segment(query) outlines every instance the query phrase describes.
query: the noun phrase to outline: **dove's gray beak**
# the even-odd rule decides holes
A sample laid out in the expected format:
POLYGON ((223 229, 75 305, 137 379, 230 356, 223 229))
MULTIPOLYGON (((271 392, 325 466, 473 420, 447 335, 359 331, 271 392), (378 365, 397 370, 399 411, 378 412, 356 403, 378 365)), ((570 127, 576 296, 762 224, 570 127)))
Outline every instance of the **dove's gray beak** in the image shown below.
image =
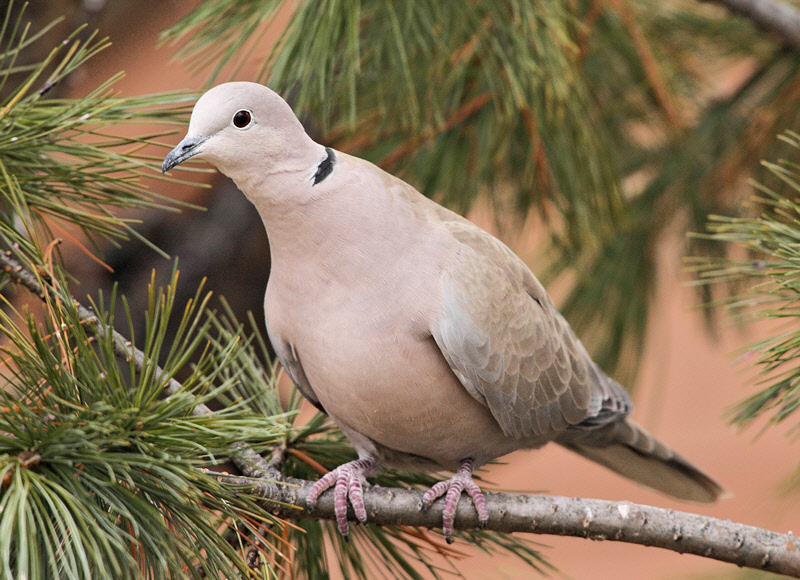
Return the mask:
POLYGON ((197 150, 200 145, 207 140, 207 137, 191 137, 187 136, 166 156, 162 165, 162 174, 197 154, 199 151, 197 150))

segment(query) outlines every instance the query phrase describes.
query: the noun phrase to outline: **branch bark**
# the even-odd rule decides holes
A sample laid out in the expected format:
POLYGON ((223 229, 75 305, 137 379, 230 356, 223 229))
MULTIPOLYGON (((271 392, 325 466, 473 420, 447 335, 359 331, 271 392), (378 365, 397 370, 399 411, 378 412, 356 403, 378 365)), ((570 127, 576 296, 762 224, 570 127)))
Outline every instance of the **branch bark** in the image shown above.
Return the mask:
POLYGON ((751 20, 760 28, 765 31, 776 35, 788 46, 795 50, 800 51, 800 11, 787 2, 776 0, 700 0, 714 2, 724 6, 730 11, 751 20))
MULTIPOLYGON (((700 515, 629 503, 576 498, 484 492, 490 516, 486 529, 507 533, 520 532, 581 537, 596 540, 610 540, 663 548, 680 553, 688 553, 761 570, 800 577, 800 538, 746 525, 700 515)), ((309 510, 306 501, 312 482, 287 477, 245 444, 237 443, 231 447, 232 459, 244 477, 220 476, 249 486, 268 503, 268 509, 279 517, 296 519, 309 518, 335 520, 333 492, 328 490, 321 497, 315 510, 309 510)), ((421 510, 422 490, 370 487, 363 492, 369 523, 380 525, 403 525, 430 528, 440 527, 442 520, 442 502, 438 501, 426 511, 421 510)), ((52 289, 43 287, 38 278, 14 259, 10 252, 0 253, 0 265, 14 281, 44 300, 52 289)), ((137 370, 142 367, 146 356, 113 329, 115 354, 124 360, 133 360, 137 370)), ((469 502, 461 501, 457 507, 455 529, 472 529, 478 526, 477 514, 469 502)), ((94 333, 101 336, 106 332, 92 312, 73 299, 79 315, 94 333)), ((182 386, 172 378, 166 390, 175 393, 182 386)), ((204 405, 197 405, 195 413, 204 414, 213 412, 204 405)), ((351 508, 348 519, 356 522, 351 508)))
MULTIPOLYGON (((550 496, 483 492, 491 516, 485 529, 504 533, 523 532, 625 542, 696 555, 738 565, 800 578, 800 538, 738 523, 695 514, 624 502, 550 496)), ((268 466, 263 458, 255 454, 242 453, 235 461, 245 474, 245 478, 232 478, 237 482, 250 484, 256 493, 269 502, 269 510, 278 517, 299 519, 308 518, 335 520, 333 490, 327 491, 320 498, 315 510, 309 510, 305 501, 312 482, 288 478, 268 466)), ((364 490, 364 499, 370 525, 402 525, 429 528, 441 527, 443 502, 437 501, 426 511, 421 510, 422 490, 371 487, 364 490)), ((469 502, 461 501, 457 507, 455 529, 474 529, 478 527, 477 513, 469 502)), ((347 516, 351 522, 357 522, 351 508, 347 516)))

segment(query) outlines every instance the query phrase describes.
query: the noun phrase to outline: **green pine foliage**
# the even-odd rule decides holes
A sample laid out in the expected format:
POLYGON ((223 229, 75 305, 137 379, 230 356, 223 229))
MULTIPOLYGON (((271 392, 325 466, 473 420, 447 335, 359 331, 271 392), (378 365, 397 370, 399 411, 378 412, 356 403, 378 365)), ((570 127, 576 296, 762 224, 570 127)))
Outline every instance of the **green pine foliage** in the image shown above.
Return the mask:
POLYGON ((15 212, 25 211, 34 228, 31 234, 41 233, 50 238, 53 225, 51 219, 66 229, 80 228, 91 240, 99 238, 114 240, 136 235, 129 221, 115 216, 115 210, 132 207, 165 209, 175 205, 151 193, 137 178, 146 174, 152 175, 154 158, 142 151, 147 144, 155 142, 160 134, 126 137, 115 135, 110 127, 133 123, 155 123, 163 126, 162 134, 178 123, 188 111, 188 94, 174 93, 135 98, 117 98, 112 87, 119 74, 80 98, 58 99, 48 97, 50 90, 87 60, 109 46, 108 39, 98 39, 94 33, 82 42, 77 31, 59 43, 42 61, 21 67, 16 65, 19 54, 35 42, 41 42, 49 27, 31 36, 24 20, 24 11, 14 19, 12 2, 8 7, 0 31, 0 45, 7 47, 0 55, 0 89, 7 93, 0 106, 0 181, 3 204, 0 208, 0 219, 10 232, 5 242, 29 244, 24 240, 13 240, 15 212))
POLYGON ((195 407, 228 391, 235 376, 220 381, 221 368, 229 370, 243 342, 228 334, 210 345, 207 336, 213 324, 204 312, 208 298, 198 294, 182 313, 175 343, 166 346, 162 340, 167 323, 173 315, 174 284, 161 293, 151 288, 147 330, 142 340, 145 368, 119 364, 114 351, 112 304, 95 304, 103 334, 88 331, 72 302, 48 295, 42 323, 19 312, 0 313, 0 330, 6 338, 0 399, 0 576, 7 578, 124 578, 236 577, 249 572, 236 543, 229 543, 220 531, 242 525, 252 528, 276 524, 242 485, 220 480, 210 468, 229 455, 231 440, 267 446, 286 429, 275 418, 254 414, 244 398, 209 415, 194 414, 195 407), (177 393, 161 397, 169 379, 186 366, 189 356, 203 350, 177 393), (158 359, 163 360, 161 371, 155 370, 158 359))
POLYGON ((207 309, 208 299, 200 293, 184 308, 174 306, 174 283, 163 292, 151 287, 146 319, 146 332, 137 342, 131 334, 131 348, 141 345, 143 361, 119 361, 111 314, 116 297, 94 304, 95 319, 89 321, 71 298, 52 232, 55 223, 65 231, 78 227, 91 238, 123 239, 132 233, 131 223, 114 215, 119 208, 169 207, 147 190, 138 177, 153 172, 151 159, 141 152, 144 145, 157 143, 158 134, 132 138, 114 136, 113 127, 125 123, 177 124, 186 112, 186 95, 169 94, 127 100, 113 95, 112 80, 79 99, 53 99, 48 96, 51 87, 109 44, 92 36, 82 43, 75 34, 60 42, 43 61, 18 67, 18 55, 35 42, 44 42, 46 29, 32 35, 22 13, 16 16, 10 6, 0 27, 4 49, 0 56, 0 82, 6 96, 0 107, 0 242, 3 251, 23 264, 14 269, 39 279, 42 309, 16 311, 5 296, 0 317, 3 356, 0 375, 0 578, 154 578, 272 576, 271 569, 250 570, 245 559, 245 535, 225 536, 225 529, 254 530, 264 526, 281 527, 243 486, 208 471, 229 456, 231 441, 245 441, 261 449, 287 430, 286 416, 255 414, 248 400, 240 399, 210 415, 196 415, 196 406, 230 391, 241 373, 234 369, 250 339, 235 333, 222 334, 207 309), (181 371, 183 386, 164 398, 164 386, 181 371), (168 321, 176 322, 177 335, 168 345, 165 340, 168 321))
POLYGON ((800 408, 800 332, 797 328, 797 319, 800 315, 800 302, 797 297, 800 286, 800 183, 800 133, 786 132, 779 141, 789 146, 785 150, 788 156, 777 163, 763 162, 764 168, 772 174, 775 187, 756 184, 759 193, 751 200, 752 216, 746 217, 709 216, 707 240, 736 248, 738 257, 710 260, 696 259, 691 262, 701 275, 701 283, 732 286, 739 290, 722 302, 738 321, 773 320, 778 326, 773 335, 751 346, 744 357, 755 362, 759 369, 761 389, 736 406, 730 414, 736 423, 746 424, 764 415, 777 424, 791 419, 796 423, 792 431, 797 432, 800 422, 796 413, 800 408))
MULTIPOLYGON (((553 202, 568 219, 568 237, 588 243, 614 222, 621 202, 604 150, 603 134, 591 120, 591 97, 574 57, 575 24, 564 2, 494 2, 444 3, 428 0, 415 0, 398 4, 377 1, 329 0, 299 3, 274 52, 264 56, 259 78, 268 82, 337 147, 360 152, 387 168, 407 171, 421 190, 465 211, 484 188, 510 184, 520 207, 553 202), (555 180, 548 199, 542 184, 555 180)), ((250 54, 243 37, 228 30, 265 30, 282 3, 275 1, 254 4, 240 0, 206 2, 163 35, 166 41, 183 43, 178 55, 199 71, 218 65, 210 77, 213 82, 230 59, 237 69, 250 54)))

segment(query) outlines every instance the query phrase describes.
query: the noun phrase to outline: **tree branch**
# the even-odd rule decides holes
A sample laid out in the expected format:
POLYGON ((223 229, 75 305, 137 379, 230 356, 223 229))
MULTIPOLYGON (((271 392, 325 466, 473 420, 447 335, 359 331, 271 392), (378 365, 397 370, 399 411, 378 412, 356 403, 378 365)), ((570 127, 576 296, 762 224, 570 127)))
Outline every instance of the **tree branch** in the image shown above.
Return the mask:
MULTIPOLYGON (((623 502, 551 496, 484 492, 490 517, 485 529, 505 533, 522 532, 624 542, 662 548, 680 553, 687 553, 760 570, 800 577, 800 538, 738 523, 695 514, 623 502)), ((242 454, 236 461, 247 477, 230 479, 252 485, 255 492, 269 502, 269 510, 276 516, 296 519, 311 518, 335 520, 333 491, 324 492, 315 510, 310 511, 305 502, 312 482, 287 477, 268 467, 261 456, 242 454)), ((364 499, 369 523, 379 525, 402 525, 429 528, 441 527, 443 502, 437 501, 426 511, 421 510, 422 490, 370 487, 364 490, 364 499)), ((458 503, 455 524, 456 529, 473 529, 478 527, 477 513, 468 501, 458 503)), ((357 522, 351 507, 348 514, 350 521, 357 522)))
POLYGON ((434 128, 430 128, 420 135, 411 138, 397 147, 380 160, 377 165, 384 169, 390 167, 404 157, 408 155, 415 150, 421 145, 433 139, 438 135, 451 130, 457 125, 476 113, 492 100, 492 94, 489 92, 485 92, 478 95, 469 101, 461 105, 445 122, 442 127, 434 128))
MULTIPOLYGON (((620 541, 693 554, 756 569, 800 577, 800 539, 793 536, 700 515, 629 503, 587 499, 485 492, 485 496, 490 515, 486 529, 504 533, 521 532, 580 537, 598 540, 620 541)), ((313 512, 305 504, 312 482, 285 477, 280 471, 244 443, 232 445, 232 459, 245 477, 219 476, 237 482, 251 485, 254 492, 269 502, 268 508, 274 515, 285 518, 335 519, 333 491, 324 492, 313 512)), ((426 511, 421 510, 422 490, 370 487, 363 491, 369 522, 378 525, 402 525, 431 528, 440 527, 442 520, 442 502, 438 501, 426 511)), ((0 253, 0 265, 14 281, 44 300, 51 288, 43 288, 36 276, 15 260, 10 252, 0 253)), ((126 361, 132 360, 137 369, 142 368, 146 356, 113 329, 115 354, 126 361)), ((455 529, 469 529, 478 527, 477 515, 471 504, 463 500, 457 507, 455 529)), ((92 312, 73 299, 79 315, 93 333, 102 337, 106 331, 92 312)), ((175 393, 182 386, 172 378, 166 390, 175 393)), ((195 408, 195 414, 212 413, 204 404, 195 408)), ((270 462, 279 465, 282 459, 278 452, 270 462)), ((351 508, 349 518, 356 521, 351 508)))
POLYGON ((700 1, 714 2, 722 5, 732 12, 751 20, 760 28, 765 31, 776 35, 788 46, 795 50, 800 50, 800 11, 788 3, 778 0, 702 0, 700 1))
POLYGON ((678 98, 670 89, 664 77, 657 59, 644 33, 639 27, 636 21, 632 10, 626 0, 607 0, 608 4, 616 11, 630 39, 639 58, 642 68, 655 100, 662 111, 670 128, 676 130, 684 128, 686 124, 678 98))

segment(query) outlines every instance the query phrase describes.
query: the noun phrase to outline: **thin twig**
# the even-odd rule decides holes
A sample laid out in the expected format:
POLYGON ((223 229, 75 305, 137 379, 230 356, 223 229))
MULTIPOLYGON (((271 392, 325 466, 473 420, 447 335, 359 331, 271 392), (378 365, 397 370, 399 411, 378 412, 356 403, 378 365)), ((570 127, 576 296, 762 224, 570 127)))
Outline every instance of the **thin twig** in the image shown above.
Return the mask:
POLYGON ((543 143, 539 133, 533 112, 527 107, 521 108, 521 114, 524 121, 532 143, 534 151, 533 155, 535 159, 535 178, 541 185, 546 186, 550 185, 554 181, 543 143))
MULTIPOLYGON (((439 135, 452 129, 457 125, 476 113, 492 99, 492 93, 484 92, 463 104, 438 127, 430 127, 420 135, 412 137, 400 144, 376 164, 382 168, 389 167, 424 144, 430 141, 439 135)), ((372 145, 375 141, 375 133, 365 129, 374 123, 374 119, 361 124, 360 130, 355 131, 355 136, 345 141, 342 136, 332 136, 331 140, 340 151, 351 153, 372 145)))
POLYGON ((723 196, 736 191, 736 184, 760 159, 766 144, 774 140, 779 124, 784 121, 786 116, 800 97, 800 73, 796 73, 779 91, 773 101, 772 106, 759 109, 753 113, 737 141, 738 147, 731 148, 727 155, 718 161, 713 169, 703 180, 698 189, 702 191, 709 191, 713 205, 719 207, 725 200, 723 196))
POLYGON ((626 0, 607 0, 619 16, 632 41, 643 68, 646 77, 655 99, 662 110, 671 129, 680 129, 686 126, 686 122, 680 111, 677 101, 677 97, 671 92, 664 78, 657 60, 646 37, 637 24, 631 9, 626 0))
POLYGON ((412 138, 397 147, 376 164, 384 169, 391 166, 423 144, 433 139, 438 135, 453 129, 457 125, 476 113, 492 100, 492 92, 485 92, 478 95, 469 101, 461 105, 445 122, 441 127, 434 128, 430 128, 422 134, 412 138))
POLYGON ((270 458, 267 464, 272 468, 280 471, 289 453, 289 450, 284 442, 274 447, 270 455, 270 458))
POLYGON ((585 59, 590 39, 600 15, 602 11, 601 0, 592 0, 581 27, 578 32, 576 43, 578 48, 577 60, 581 63, 585 59))
MULTIPOLYGON (((520 532, 582 537, 597 540, 619 541, 663 548, 680 553, 689 553, 752 568, 800 577, 800 540, 790 534, 782 534, 754 527, 699 515, 628 503, 600 500, 486 492, 485 497, 491 515, 486 529, 505 533, 520 532)), ((220 475, 222 479, 250 485, 253 491, 266 500, 271 513, 282 518, 335 519, 333 492, 323 493, 313 513, 305 503, 312 482, 286 477, 244 443, 233 443, 231 458, 245 476, 239 477, 220 475)), ((442 502, 438 501, 428 510, 420 510, 422 491, 393 488, 369 487, 363 492, 369 522, 378 525, 402 525, 429 528, 440 527, 442 519, 442 502)), ((40 280, 7 252, 0 254, 0 265, 14 282, 22 285, 42 299, 46 298, 40 280)), ((124 360, 133 362, 138 371, 144 367, 145 355, 111 328, 115 354, 124 360)), ((477 514, 469 502, 460 502, 456 514, 455 529, 472 529, 478 526, 477 514)), ((72 299, 79 315, 88 328, 100 338, 108 331, 91 311, 72 299)), ((182 386, 172 378, 166 391, 175 392, 182 386)), ((204 404, 194 408, 197 415, 211 412, 204 404)), ((348 517, 355 519, 351 509, 348 517)))

